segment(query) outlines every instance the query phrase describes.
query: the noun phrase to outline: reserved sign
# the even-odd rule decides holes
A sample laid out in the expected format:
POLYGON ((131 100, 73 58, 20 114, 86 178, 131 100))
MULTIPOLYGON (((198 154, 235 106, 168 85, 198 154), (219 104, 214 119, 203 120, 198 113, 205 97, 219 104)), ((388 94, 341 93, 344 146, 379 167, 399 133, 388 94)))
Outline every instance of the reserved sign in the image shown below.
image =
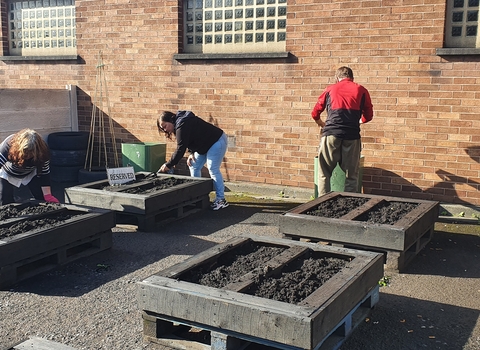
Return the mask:
POLYGON ((135 180, 134 168, 132 167, 123 167, 119 168, 107 168, 107 172, 108 180, 110 185, 118 185, 133 181, 135 180))

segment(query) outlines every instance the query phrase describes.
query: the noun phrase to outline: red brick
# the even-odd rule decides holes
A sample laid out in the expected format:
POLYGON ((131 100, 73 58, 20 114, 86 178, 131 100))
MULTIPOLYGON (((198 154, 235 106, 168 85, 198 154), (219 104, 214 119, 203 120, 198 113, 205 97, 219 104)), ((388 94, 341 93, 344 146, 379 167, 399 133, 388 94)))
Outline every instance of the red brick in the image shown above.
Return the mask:
MULTIPOLYGON (((89 130, 91 111, 91 99, 95 92, 95 69, 100 49, 104 56, 113 119, 118 126, 120 142, 165 140, 156 133, 154 122, 160 110, 191 109, 207 120, 211 119, 229 134, 236 136, 236 147, 228 150, 226 161, 230 180, 312 188, 313 164, 319 141, 318 129, 309 115, 319 94, 333 79, 335 68, 347 64, 355 71, 355 80, 370 89, 375 112, 373 122, 362 126, 363 153, 365 157, 364 190, 368 193, 390 194, 480 204, 478 156, 469 157, 464 150, 480 142, 478 111, 480 103, 480 71, 476 62, 468 59, 449 61, 435 55, 435 48, 442 48, 445 2, 440 0, 418 1, 352 1, 301 0, 288 5, 287 48, 296 61, 270 60, 227 60, 178 62, 172 57, 181 45, 178 30, 181 19, 179 2, 108 4, 94 0, 77 4, 77 24, 78 54, 85 64, 66 62, 17 62, 13 64, 0 64, 0 88, 62 88, 67 84, 78 85, 78 113, 81 130, 89 130), (379 169, 390 175, 373 179, 368 173, 379 169), (437 171, 453 175, 452 179, 440 180, 437 171), (444 181, 449 181, 449 193, 443 190, 444 181), (462 191, 452 190, 455 183, 462 191)), ((6 38, 2 36, 1 50, 7 55, 6 38)), ((0 0, 0 11, 5 17, 6 1, 0 0)), ((167 153, 173 152, 174 144, 169 142, 167 153)), ((4 19, 1 32, 7 33, 4 19)))

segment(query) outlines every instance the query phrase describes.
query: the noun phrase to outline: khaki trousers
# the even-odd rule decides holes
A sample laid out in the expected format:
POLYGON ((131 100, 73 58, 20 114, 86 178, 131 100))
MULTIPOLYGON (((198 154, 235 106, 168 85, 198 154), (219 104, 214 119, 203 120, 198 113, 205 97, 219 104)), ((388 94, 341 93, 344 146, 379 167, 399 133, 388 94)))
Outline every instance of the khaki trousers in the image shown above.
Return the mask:
POLYGON ((330 181, 333 171, 338 163, 346 175, 345 186, 345 192, 358 192, 358 184, 359 168, 361 148, 361 139, 351 140, 344 140, 331 135, 321 137, 318 158, 319 163, 318 186, 318 192, 319 196, 327 193, 331 191, 331 186, 330 181))

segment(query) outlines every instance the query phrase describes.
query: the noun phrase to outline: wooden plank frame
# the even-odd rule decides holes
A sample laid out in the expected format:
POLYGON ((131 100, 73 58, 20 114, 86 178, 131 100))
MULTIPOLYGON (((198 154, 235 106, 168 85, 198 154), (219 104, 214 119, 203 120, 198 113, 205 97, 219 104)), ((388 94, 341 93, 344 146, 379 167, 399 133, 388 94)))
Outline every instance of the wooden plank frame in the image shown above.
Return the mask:
MULTIPOLYGON (((194 178, 189 176, 162 174, 157 174, 157 176, 167 178, 171 177, 188 179, 190 182, 178 185, 171 188, 159 191, 148 195, 124 193, 120 191, 110 191, 100 190, 103 186, 108 185, 108 181, 104 180, 76 186, 65 189, 65 202, 77 205, 114 210, 121 213, 128 213, 144 215, 148 217, 169 209, 179 207, 183 203, 191 203, 208 196, 213 189, 213 181, 209 178, 194 178)), ((132 187, 139 187, 148 182, 143 180, 130 186, 132 187)), ((146 172, 137 172, 135 176, 145 176, 151 174, 146 172)))
POLYGON ((294 238, 308 238, 321 241, 362 246, 402 252, 408 249, 422 237, 426 231, 430 229, 438 217, 439 207, 438 202, 405 198, 387 197, 346 192, 331 192, 312 201, 303 204, 281 215, 279 222, 279 230, 285 237, 294 238), (415 203, 419 205, 394 225, 380 224, 371 224, 361 221, 355 221, 356 218, 365 213, 381 201, 415 203), (340 218, 328 218, 304 214, 309 210, 314 208, 323 202, 333 199, 339 196, 369 198, 368 202, 340 218))
POLYGON ((378 253, 328 246, 269 237, 243 235, 211 248, 181 263, 160 272, 138 283, 138 307, 145 312, 185 322, 189 324, 200 324, 238 334, 245 338, 252 337, 303 349, 314 349, 368 293, 378 286, 378 282, 383 276, 383 255, 378 253), (351 260, 343 269, 298 305, 271 300, 224 289, 213 288, 179 280, 177 276, 203 263, 213 261, 223 254, 227 254, 231 249, 244 243, 248 240, 268 245, 303 248, 351 260))
MULTIPOLYGON (((143 311, 142 315, 145 340, 165 346, 169 348, 183 350, 235 350, 239 349, 254 350, 260 345, 270 348, 289 350, 304 350, 285 344, 279 344, 266 339, 256 338, 201 324, 191 324, 154 313, 143 311)), ((363 322, 370 312, 378 302, 379 298, 379 285, 370 291, 365 298, 350 311, 334 328, 322 341, 315 346, 314 350, 326 350, 339 349, 344 342, 352 333, 357 326, 363 322)))
MULTIPOLYGON (((51 228, 39 230, 30 231, 0 240, 0 288, 4 288, 30 277, 85 256, 91 255, 100 251, 111 248, 112 244, 112 229, 115 225, 115 212, 101 209, 80 207, 69 205, 62 205, 67 212, 81 215, 67 220, 63 223, 51 228)), ((12 224, 20 220, 26 220, 28 216, 17 219, 1 221, 3 225, 12 224)), ((40 215, 32 215, 31 218, 38 218, 40 215)))

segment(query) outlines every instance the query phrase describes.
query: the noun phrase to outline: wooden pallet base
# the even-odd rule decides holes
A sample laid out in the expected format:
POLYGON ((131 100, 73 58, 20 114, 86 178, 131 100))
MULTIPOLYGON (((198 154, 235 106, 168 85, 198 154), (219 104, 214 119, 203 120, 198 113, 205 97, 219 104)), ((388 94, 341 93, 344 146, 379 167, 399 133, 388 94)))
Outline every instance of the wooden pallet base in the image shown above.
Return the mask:
MULTIPOLYGON (((193 324, 188 321, 176 319, 163 315, 156 314, 148 311, 143 311, 142 318, 143 318, 144 336, 145 340, 175 349, 184 350, 237 350, 241 349, 248 350, 274 349, 291 350, 300 350, 300 348, 274 342, 209 326, 201 324, 193 324)), ((352 309, 313 350, 327 350, 338 349, 358 325, 367 317, 371 310, 377 303, 379 299, 379 288, 377 285, 369 292, 365 298, 352 309)))
POLYGON ((107 191, 102 188, 109 186, 108 181, 104 180, 72 187, 65 189, 65 202, 83 206, 111 210, 116 213, 117 223, 137 225, 139 231, 156 231, 162 224, 182 218, 191 213, 207 208, 209 204, 209 195, 213 188, 213 180, 209 178, 195 178, 188 176, 143 172, 136 172, 135 176, 137 181, 124 187, 114 188, 107 191), (173 179, 179 180, 179 184, 168 188, 151 191, 155 180, 173 179), (142 190, 151 190, 146 192, 142 190))
MULTIPOLYGON (((390 271, 403 272, 410 263, 431 240, 434 233, 434 227, 433 225, 425 231, 410 247, 403 251, 399 251, 387 250, 376 247, 357 245, 347 243, 331 242, 320 242, 320 243, 354 249, 366 250, 374 252, 383 253, 385 258, 384 262, 386 271, 390 271)), ((283 238, 295 240, 303 239, 296 235, 283 234, 283 238)), ((308 241, 315 241, 319 242, 318 240, 314 240, 310 238, 303 238, 308 241)))
POLYGON ((434 231, 434 227, 432 226, 416 241, 406 250, 402 252, 396 252, 392 251, 387 253, 386 265, 385 268, 387 270, 394 270, 400 272, 404 271, 411 262, 420 252, 431 240, 433 236, 434 231))
POLYGON ((116 222, 119 224, 133 224, 138 226, 138 230, 144 232, 149 232, 157 230, 160 225, 168 223, 185 217, 189 215, 205 209, 209 207, 209 196, 206 195, 190 201, 176 204, 176 205, 146 214, 140 214, 125 212, 116 212, 116 222))
POLYGON ((53 269, 61 265, 66 264, 77 259, 94 254, 103 250, 111 248, 112 244, 112 231, 110 229, 59 247, 54 248, 22 260, 16 261, 11 264, 0 267, 0 288, 3 288, 39 274, 53 269))

